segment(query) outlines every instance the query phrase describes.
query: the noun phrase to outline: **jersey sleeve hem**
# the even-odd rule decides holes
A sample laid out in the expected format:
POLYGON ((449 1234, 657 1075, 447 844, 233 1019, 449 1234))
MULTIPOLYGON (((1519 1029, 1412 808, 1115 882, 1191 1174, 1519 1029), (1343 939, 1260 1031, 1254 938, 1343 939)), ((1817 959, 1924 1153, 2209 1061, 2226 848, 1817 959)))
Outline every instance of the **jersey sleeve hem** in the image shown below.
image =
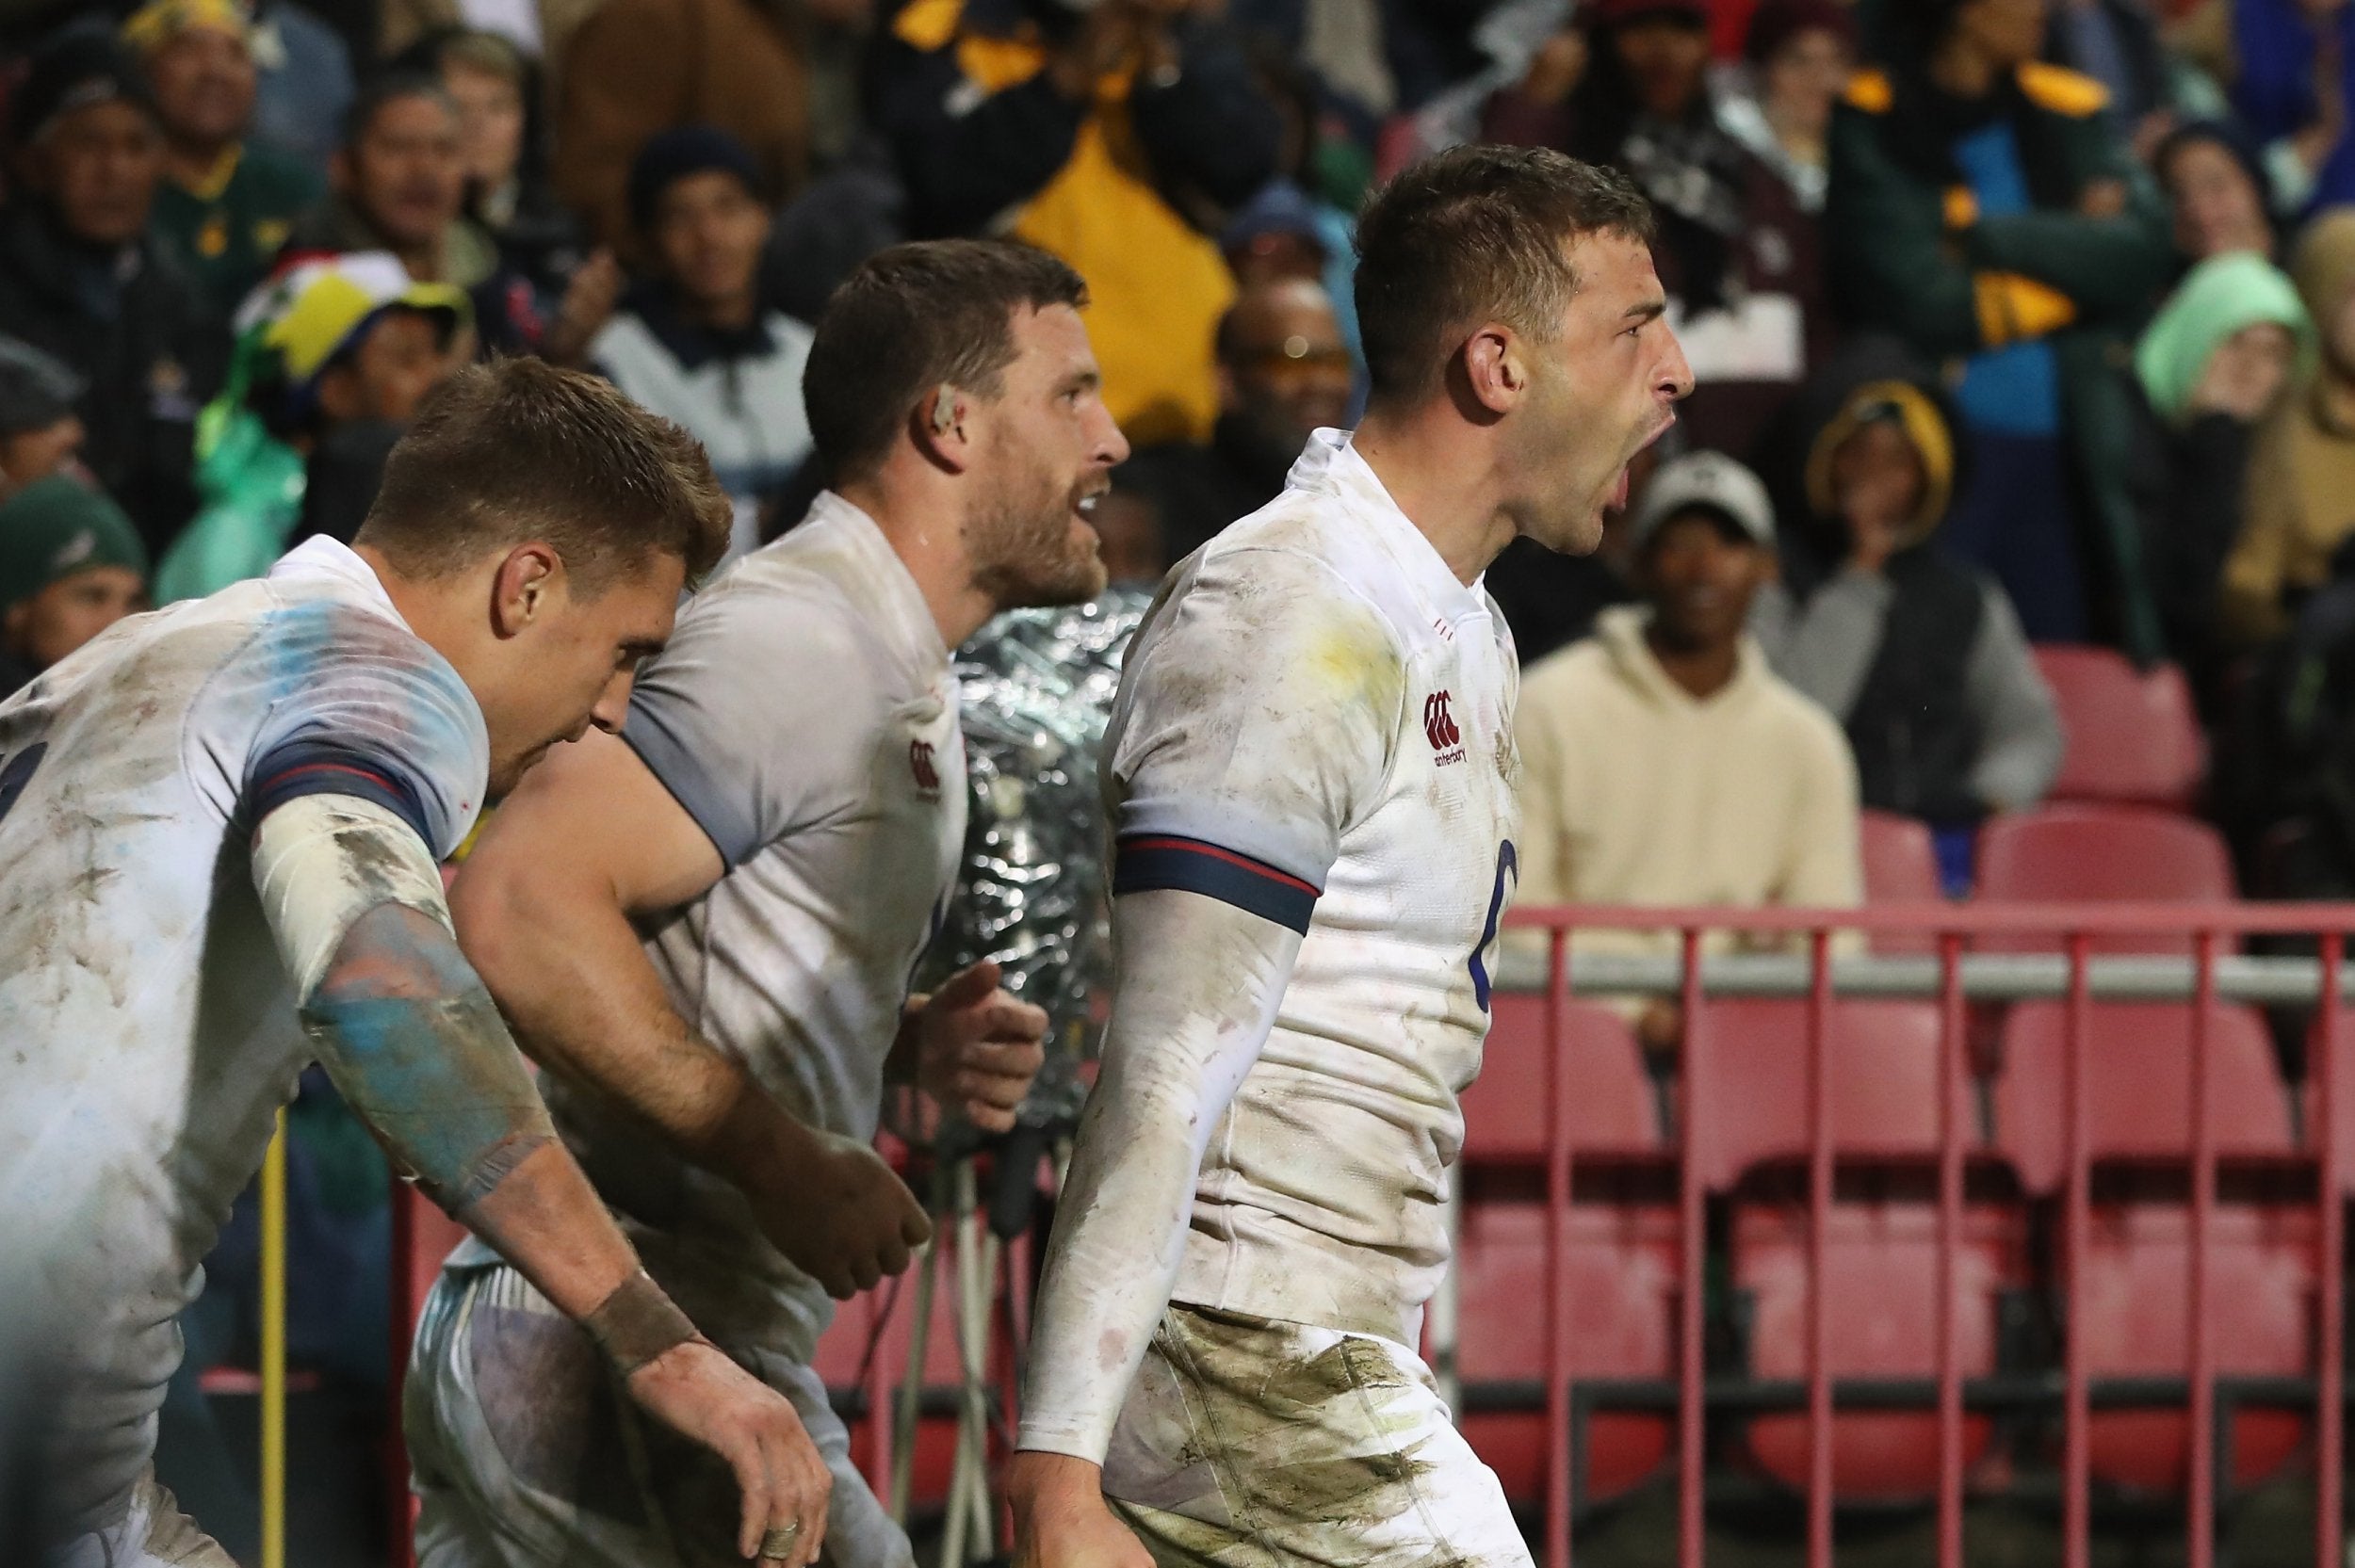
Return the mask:
POLYGON ((1168 890, 1190 892, 1213 898, 1306 935, 1322 888, 1255 857, 1196 838, 1169 833, 1126 833, 1117 841, 1113 895, 1168 890))
POLYGON ((731 797, 692 754, 684 739, 665 723, 659 711, 633 702, 621 737, 710 841, 726 869, 733 870, 760 847, 759 832, 746 803, 731 797))
POLYGON ((281 745, 265 755, 253 770, 252 818, 256 826, 275 809, 298 799, 318 795, 344 795, 365 800, 393 813, 430 848, 436 840, 425 804, 405 782, 352 749, 323 741, 298 741, 281 745))

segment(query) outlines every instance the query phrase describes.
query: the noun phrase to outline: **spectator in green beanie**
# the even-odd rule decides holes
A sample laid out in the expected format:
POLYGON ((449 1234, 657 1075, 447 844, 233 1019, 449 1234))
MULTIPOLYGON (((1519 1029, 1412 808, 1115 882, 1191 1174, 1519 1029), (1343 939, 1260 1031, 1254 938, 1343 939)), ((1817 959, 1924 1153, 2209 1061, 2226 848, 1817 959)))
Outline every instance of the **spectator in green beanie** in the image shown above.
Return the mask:
POLYGON ((107 496, 71 477, 57 475, 28 485, 0 504, 0 699, 10 695, 42 671, 63 659, 122 618, 146 607, 148 561, 138 531, 124 512, 107 496))

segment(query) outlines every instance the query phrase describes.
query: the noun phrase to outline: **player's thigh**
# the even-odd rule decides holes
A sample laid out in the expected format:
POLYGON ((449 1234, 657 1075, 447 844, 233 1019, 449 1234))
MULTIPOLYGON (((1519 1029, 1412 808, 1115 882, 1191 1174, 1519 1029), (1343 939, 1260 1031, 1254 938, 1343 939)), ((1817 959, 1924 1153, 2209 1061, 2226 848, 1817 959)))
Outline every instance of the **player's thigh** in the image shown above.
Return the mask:
MULTIPOLYGON (((1351 1563, 1372 1568, 1416 1568, 1441 1561, 1464 1568, 1526 1568, 1531 1560, 1496 1479, 1454 1430, 1426 1369, 1410 1350, 1384 1340, 1301 1325, 1267 1324, 1179 1309, 1168 1315, 1161 1345, 1188 1399, 1190 1423, 1210 1452, 1232 1528, 1265 1550, 1274 1563, 1351 1563)), ((1250 1560, 1221 1552, 1211 1559, 1223 1564, 1250 1560)))
POLYGON ((235 1560, 204 1532, 196 1521, 181 1511, 171 1491, 156 1482, 151 1470, 136 1484, 127 1514, 118 1524, 52 1547, 40 1558, 41 1568, 239 1568, 235 1560))
POLYGON ((420 1509, 415 1538, 421 1568, 531 1568, 553 1561, 600 1568, 641 1563, 661 1549, 661 1523, 624 1442, 621 1401, 609 1372, 587 1336, 508 1269, 443 1273, 420 1323, 404 1394, 404 1425, 420 1509))

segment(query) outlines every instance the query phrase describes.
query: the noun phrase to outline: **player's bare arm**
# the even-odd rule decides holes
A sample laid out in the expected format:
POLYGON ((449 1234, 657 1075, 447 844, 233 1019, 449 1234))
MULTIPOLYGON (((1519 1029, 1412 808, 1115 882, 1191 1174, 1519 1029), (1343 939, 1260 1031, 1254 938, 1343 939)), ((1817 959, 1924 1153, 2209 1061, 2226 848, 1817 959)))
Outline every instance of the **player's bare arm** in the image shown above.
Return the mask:
POLYGON ((1124 895, 1113 905, 1117 1004, 1105 1042, 1101 1075, 1084 1114, 1042 1283, 1020 1447, 1006 1478, 1017 1528, 1017 1563, 1042 1568, 1147 1563, 1144 1548, 1102 1502, 1099 1471, 1119 1408, 1175 1285, 1202 1156, 1209 1139, 1265 1043, 1303 938, 1296 930, 1228 903, 1190 891, 1156 890, 1124 895))
POLYGON ((841 1299, 903 1269, 931 1232, 920 1204, 869 1146, 807 1126, 780 1107, 736 1061, 699 1038, 671 1004, 630 917, 674 908, 709 890, 725 869, 711 840, 622 739, 594 731, 549 756, 496 815, 457 881, 451 900, 461 941, 533 1059, 635 1111, 690 1158, 735 1183, 752 1201, 765 1233, 787 1256, 841 1299))
POLYGON ((815 1560, 831 1479, 790 1406, 716 1351, 652 1282, 560 1143, 492 1001, 451 937, 430 851, 392 811, 359 798, 315 793, 269 810, 255 832, 255 884, 296 986, 305 1030, 341 1092, 429 1195, 505 1254, 558 1308, 588 1328, 646 1411, 723 1455, 742 1493, 739 1544, 749 1558, 766 1530, 798 1523, 796 1563, 815 1560))

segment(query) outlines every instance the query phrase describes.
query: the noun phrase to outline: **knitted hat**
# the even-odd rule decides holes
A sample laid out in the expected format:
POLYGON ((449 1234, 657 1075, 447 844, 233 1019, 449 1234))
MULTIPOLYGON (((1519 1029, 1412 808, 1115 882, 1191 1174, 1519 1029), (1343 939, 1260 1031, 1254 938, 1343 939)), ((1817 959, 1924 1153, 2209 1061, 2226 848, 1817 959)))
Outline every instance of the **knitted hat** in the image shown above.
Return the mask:
POLYGON ((88 387, 84 378, 51 355, 15 338, 0 335, 0 437, 50 427, 73 412, 88 387))
POLYGON ((2274 206, 2273 183, 2258 143, 2234 122, 2221 120, 2197 120, 2181 124, 2155 146, 2149 167, 2164 180, 2177 153, 2189 144, 2206 142, 2220 148, 2234 159, 2257 191, 2261 209, 2270 216, 2274 206))
POLYGON ((735 175, 756 199, 762 190, 759 171, 751 153, 739 138, 714 126, 700 124, 671 129, 657 134, 642 146, 632 164, 627 184, 627 201, 632 222, 642 233, 653 229, 663 195, 677 181, 699 172, 717 171, 735 175))
POLYGON ((1237 210, 1219 237, 1220 249, 1230 253, 1266 235, 1289 235, 1301 238, 1322 251, 1326 249, 1315 203, 1299 186, 1285 179, 1273 180, 1237 210))
POLYGON ((251 47, 253 32, 252 20, 236 0, 151 0, 132 14, 121 29, 122 41, 143 56, 151 54, 188 30, 208 30, 221 32, 251 47))
POLYGON ((437 316, 445 343, 473 318, 469 296, 456 285, 415 281, 390 251, 354 251, 299 262, 254 291, 241 306, 236 323, 240 338, 259 328, 265 347, 276 352, 284 379, 296 387, 309 383, 383 311, 402 307, 437 316))
POLYGON ((1794 38, 1810 31, 1830 31, 1853 50, 1857 46, 1859 32, 1853 8, 1840 0, 1764 0, 1751 17, 1745 41, 1745 55, 1754 65, 1767 62, 1794 38))
POLYGON ((1937 396, 1910 380, 1892 378, 1862 382, 1848 394, 1832 418, 1818 431, 1809 450, 1804 477, 1809 507, 1821 518, 1833 518, 1840 512, 1833 479, 1833 461, 1840 447, 1864 426, 1888 420, 1903 430, 1922 463, 1925 481, 1922 501, 1901 542, 1908 545, 1922 542, 1942 522, 1956 489, 1958 457, 1953 425, 1937 396))
POLYGON ((2317 345, 2314 324, 2290 280, 2262 257, 2241 251, 2214 256, 2194 267, 2162 307, 2136 348, 2136 374, 2154 411, 2169 421, 2181 416, 2217 348, 2234 334, 2250 326, 2269 324, 2287 328, 2298 341, 2302 364, 2311 364, 2317 345))
POLYGON ((72 477, 54 475, 25 487, 0 504, 0 609, 29 600, 56 582, 98 567, 121 567, 145 576, 149 568, 146 554, 133 523, 110 498, 72 477))
POLYGON ((12 96, 9 112, 10 139, 21 148, 38 141, 65 113, 109 101, 126 102, 153 118, 155 110, 140 61, 110 35, 77 29, 58 36, 34 54, 24 78, 12 96))

